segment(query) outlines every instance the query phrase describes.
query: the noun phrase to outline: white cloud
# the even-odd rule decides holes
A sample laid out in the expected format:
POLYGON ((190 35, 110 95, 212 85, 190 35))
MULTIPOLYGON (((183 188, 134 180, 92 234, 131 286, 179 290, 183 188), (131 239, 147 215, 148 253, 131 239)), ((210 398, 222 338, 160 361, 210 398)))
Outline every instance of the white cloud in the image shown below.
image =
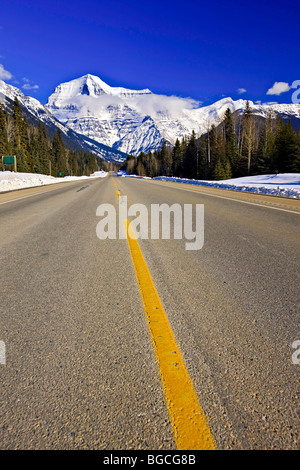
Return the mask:
POLYGON ((39 86, 37 85, 32 85, 29 83, 25 83, 22 87, 23 89, 28 90, 32 90, 39 89, 39 86))
POLYGON ((269 106, 276 105, 279 103, 275 101, 271 101, 273 102, 264 102, 263 105, 269 106))
POLYGON ((248 91, 244 88, 238 88, 237 91, 238 94, 242 94, 248 91))
POLYGON ((13 78, 13 76, 9 71, 5 70, 4 66, 1 63, 0 65, 0 79, 5 80, 9 80, 13 78))
POLYGON ((24 83, 22 87, 23 89, 28 90, 35 90, 39 89, 39 86, 37 85, 33 85, 31 81, 31 80, 26 77, 23 77, 22 79, 24 83))
MULTIPOLYGON (((191 98, 183 98, 175 96, 171 96, 151 94, 146 94, 144 95, 140 95, 132 96, 130 101, 132 109, 129 110, 128 115, 130 117, 133 109, 143 115, 149 115, 153 117, 157 117, 162 118, 163 115, 170 117, 174 117, 188 110, 197 109, 201 103, 191 98)), ((83 95, 76 97, 76 103, 80 111, 80 116, 85 116, 90 114, 95 115, 101 114, 103 118, 109 110, 110 105, 124 107, 126 103, 122 97, 116 95, 114 96, 105 94, 97 97, 94 97, 83 95)), ((69 104, 74 104, 75 100, 72 98, 69 104)), ((64 104, 68 104, 68 100, 64 100, 64 104)))
POLYGON ((273 86, 268 90, 266 94, 269 95, 279 95, 290 90, 291 88, 287 82, 275 82, 273 86))

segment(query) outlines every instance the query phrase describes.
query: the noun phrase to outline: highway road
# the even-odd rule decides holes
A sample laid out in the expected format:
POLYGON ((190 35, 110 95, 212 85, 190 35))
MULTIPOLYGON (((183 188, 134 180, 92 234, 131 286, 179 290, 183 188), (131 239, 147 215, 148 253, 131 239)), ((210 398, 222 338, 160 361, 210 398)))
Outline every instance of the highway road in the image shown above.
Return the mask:
POLYGON ((299 263, 300 259, 300 201, 150 180, 110 176, 0 194, 0 254, 1 266, 0 339, 5 348, 5 356, 0 364, 0 449, 69 450, 81 449, 104 450, 174 450, 192 448, 213 448, 219 450, 278 449, 299 450, 300 396, 300 353, 295 346, 300 339, 299 263), (99 239, 97 228, 100 220, 99 206, 109 204, 119 213, 125 195, 128 207, 139 203, 149 211, 154 204, 204 205, 204 244, 199 250, 186 250, 185 238, 99 239), (162 320, 160 332, 150 329, 162 320))

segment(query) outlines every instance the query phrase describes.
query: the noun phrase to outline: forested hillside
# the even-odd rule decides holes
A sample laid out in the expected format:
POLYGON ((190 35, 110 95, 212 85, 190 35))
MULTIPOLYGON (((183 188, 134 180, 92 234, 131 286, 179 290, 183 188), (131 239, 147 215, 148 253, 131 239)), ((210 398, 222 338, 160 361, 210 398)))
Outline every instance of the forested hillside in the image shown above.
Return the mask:
POLYGON ((33 126, 28 123, 24 115, 20 103, 15 97, 12 114, 7 113, 0 102, 0 157, 4 155, 16 155, 17 161, 17 171, 22 172, 29 172, 45 174, 50 174, 55 177, 60 176, 72 175, 75 176, 88 175, 101 168, 106 169, 104 162, 100 160, 92 154, 87 152, 78 152, 67 148, 64 143, 61 131, 59 129, 51 140, 48 136, 44 123, 39 123, 38 127, 33 126))
POLYGON ((248 101, 246 108, 242 114, 232 114, 228 107, 223 122, 217 127, 213 125, 206 134, 197 139, 194 132, 188 137, 176 142, 175 147, 168 147, 164 142, 160 151, 141 153, 136 157, 129 155, 123 166, 127 173, 153 177, 158 176, 172 176, 197 179, 204 179, 219 180, 242 176, 272 173, 300 172, 300 130, 295 131, 290 120, 286 121, 278 115, 274 115, 270 112, 266 119, 262 119, 252 113, 248 101))

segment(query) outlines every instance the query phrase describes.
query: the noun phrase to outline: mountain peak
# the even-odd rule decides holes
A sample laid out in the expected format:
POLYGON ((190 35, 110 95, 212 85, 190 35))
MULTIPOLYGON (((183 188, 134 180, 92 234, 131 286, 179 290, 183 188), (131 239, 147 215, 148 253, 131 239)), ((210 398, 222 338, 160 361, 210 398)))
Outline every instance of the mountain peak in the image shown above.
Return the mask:
MULTIPOLYGON (((60 121, 76 132, 101 143, 127 153, 137 155, 141 151, 146 152, 160 147, 163 138, 172 145, 176 140, 188 135, 194 130, 198 136, 206 132, 212 124, 217 125, 223 120, 225 113, 228 108, 233 112, 242 112, 246 105, 246 100, 240 99, 235 101, 231 97, 226 96, 216 102, 206 106, 202 106, 188 98, 181 98, 174 96, 157 95, 148 89, 140 90, 133 90, 121 87, 114 87, 107 84, 100 78, 91 74, 86 75, 62 84, 58 86, 49 98, 46 108, 60 121)), ((296 119, 300 118, 300 106, 291 105, 289 110, 286 105, 284 112, 290 115, 293 111, 296 119), (299 110, 294 108, 299 106, 299 110)), ((264 116, 268 107, 257 108, 251 101, 250 105, 254 113, 264 116)), ((273 111, 277 111, 278 107, 273 111)))
POLYGON ((57 86, 54 92, 50 97, 48 103, 59 100, 71 99, 77 96, 84 95, 95 97, 98 97, 102 95, 110 95, 122 97, 125 97, 137 95, 151 94, 150 89, 134 90, 121 87, 113 87, 104 82, 100 77, 91 74, 87 74, 83 76, 61 84, 57 86))

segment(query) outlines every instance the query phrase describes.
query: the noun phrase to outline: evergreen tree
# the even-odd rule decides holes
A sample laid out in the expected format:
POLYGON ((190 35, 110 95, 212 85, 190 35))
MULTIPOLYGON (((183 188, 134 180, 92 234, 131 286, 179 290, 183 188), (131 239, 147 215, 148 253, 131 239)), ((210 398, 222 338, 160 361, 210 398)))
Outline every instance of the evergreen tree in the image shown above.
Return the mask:
POLYGON ((216 162, 220 156, 218 150, 218 138, 217 134, 216 127, 215 125, 212 125, 210 130, 209 133, 209 145, 207 155, 208 155, 207 162, 207 171, 205 171, 204 177, 212 178, 212 173, 216 162))
POLYGON ((134 174, 135 171, 136 159, 134 155, 127 155, 127 157, 125 163, 125 170, 127 174, 134 174))
POLYGON ((275 139, 275 145, 276 149, 275 154, 275 168, 277 172, 282 173, 292 171, 294 166, 294 162, 297 158, 298 154, 298 144, 296 135, 294 131, 290 119, 286 124, 284 119, 280 119, 275 139))
POLYGON ((275 144, 275 134, 274 130, 275 126, 274 121, 274 116, 271 111, 267 115, 264 125, 260 135, 258 146, 258 154, 256 167, 255 171, 259 174, 274 173, 274 158, 276 149, 275 144))
POLYGON ((172 170, 173 176, 181 176, 183 168, 182 169, 183 159, 183 155, 181 145, 179 140, 177 137, 172 153, 172 170))
POLYGON ((215 180, 222 180, 226 179, 226 173, 224 167, 221 162, 221 160, 219 157, 214 167, 213 174, 215 180))
POLYGON ((0 104, 0 157, 7 154, 9 146, 8 145, 7 131, 6 124, 6 114, 3 107, 1 103, 0 104))
MULTIPOLYGON (((65 176, 68 174, 66 164, 66 151, 62 136, 60 129, 58 129, 53 139, 52 148, 52 153, 54 166, 55 176, 65 176)), ((82 162, 82 168, 81 166, 82 173, 83 175, 84 169, 84 162, 82 162)))
POLYGON ((230 108, 228 108, 225 113, 224 125, 225 143, 225 156, 223 166, 229 168, 233 168, 233 176, 237 176, 238 168, 238 159, 239 161, 238 148, 236 142, 236 136, 234 124, 232 114, 230 108))
POLYGON ((75 151, 71 150, 69 150, 68 155, 68 162, 71 176, 77 176, 79 175, 78 168, 77 159, 77 155, 75 151))
POLYGON ((138 176, 147 176, 146 171, 146 169, 144 163, 146 158, 146 154, 143 152, 142 152, 138 155, 136 163, 136 171, 138 176))
POLYGON ((22 172, 33 171, 33 162, 29 152, 28 124, 24 116, 23 117, 22 109, 17 97, 15 97, 13 107, 13 123, 14 127, 12 147, 13 151, 17 158, 17 165, 18 171, 22 172))
POLYGON ((45 125, 43 123, 39 123, 38 128, 37 139, 39 166, 39 172, 43 174, 49 174, 50 147, 49 142, 49 141, 47 137, 47 133, 45 125))
POLYGON ((293 172, 299 172, 300 174, 300 131, 298 130, 295 135, 296 139, 297 150, 295 155, 294 156, 294 161, 292 162, 292 166, 291 168, 293 172))
POLYGON ((172 150, 168 147, 165 139, 163 139, 161 148, 159 152, 158 151, 159 169, 161 175, 170 176, 172 175, 172 150))
POLYGON ((184 176, 187 178, 192 178, 197 179, 199 174, 199 155, 197 146, 196 141, 196 136, 195 131, 193 131, 188 143, 186 149, 184 160, 184 176))
POLYGON ((64 176, 70 172, 79 176, 84 174, 88 175, 99 169, 99 164, 105 170, 106 166, 91 153, 66 150, 60 129, 51 142, 47 135, 46 127, 43 123, 39 123, 38 127, 30 126, 22 112, 21 105, 16 97, 13 106, 13 111, 12 115, 8 114, 0 104, 0 155, 16 155, 17 159, 17 170, 21 172, 33 172, 45 174, 49 174, 49 161, 51 161, 52 176, 58 176, 60 172, 64 176))
POLYGON ((251 171, 252 157, 254 148, 255 138, 255 122, 249 102, 248 100, 246 103, 246 107, 243 113, 242 122, 243 143, 242 154, 246 157, 247 163, 247 174, 250 175, 251 171))

